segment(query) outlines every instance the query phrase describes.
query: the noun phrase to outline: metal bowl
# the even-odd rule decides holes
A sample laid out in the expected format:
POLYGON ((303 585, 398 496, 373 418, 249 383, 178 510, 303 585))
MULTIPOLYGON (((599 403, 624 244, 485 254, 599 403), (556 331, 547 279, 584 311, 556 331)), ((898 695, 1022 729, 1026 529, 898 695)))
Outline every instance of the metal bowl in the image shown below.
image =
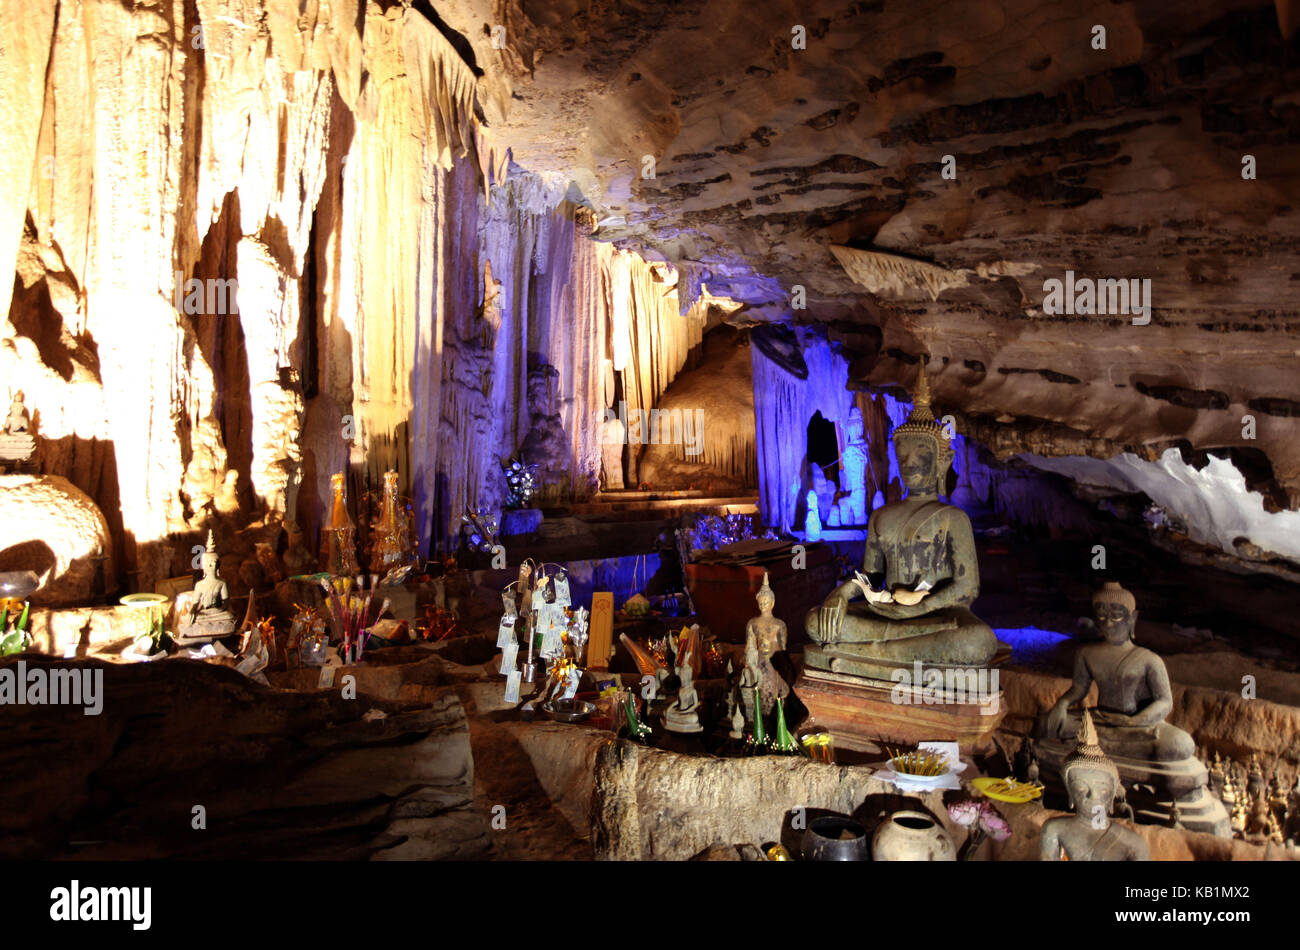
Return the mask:
POLYGON ((0 597, 24 600, 40 587, 40 577, 34 571, 20 571, 0 572, 0 597))
POLYGON ((870 848, 865 829, 861 824, 848 818, 831 816, 817 818, 810 821, 802 840, 801 855, 804 860, 817 861, 868 861, 870 848), (846 830, 852 836, 848 838, 841 837, 846 830))
POLYGON ((543 714, 553 721, 562 722, 577 722, 587 718, 595 711, 595 705, 589 702, 578 700, 566 700, 562 699, 543 703, 541 707, 543 714))

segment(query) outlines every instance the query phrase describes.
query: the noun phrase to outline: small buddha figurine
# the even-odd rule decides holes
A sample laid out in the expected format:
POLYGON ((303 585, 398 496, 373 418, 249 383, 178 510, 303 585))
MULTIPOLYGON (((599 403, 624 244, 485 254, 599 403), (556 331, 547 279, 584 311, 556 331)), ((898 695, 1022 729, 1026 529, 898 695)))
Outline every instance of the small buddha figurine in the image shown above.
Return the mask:
POLYGON ((763 583, 755 597, 761 614, 748 621, 746 628, 745 657, 746 670, 751 671, 744 681, 743 686, 751 689, 757 686, 761 695, 762 714, 767 715, 771 713, 778 698, 785 700, 790 691, 789 685, 772 664, 774 653, 787 650, 787 627, 783 621, 773 616, 775 597, 769 583, 769 576, 765 571, 763 583))
POLYGON ((817 495, 814 491, 809 490, 806 497, 807 512, 805 518, 805 540, 809 542, 817 542, 822 540, 822 524, 819 511, 817 495))
POLYGON ((1266 784, 1261 765, 1256 754, 1252 753, 1249 765, 1247 788, 1248 793, 1252 799, 1266 792, 1266 784))
POLYGON ((338 576, 354 576, 360 573, 355 550, 355 526, 347 510, 345 479, 344 473, 337 473, 331 476, 332 501, 330 517, 323 532, 324 537, 323 566, 328 573, 338 576))
POLYGON ((1246 835, 1263 837, 1269 835, 1269 823, 1271 816, 1267 799, 1261 790, 1251 796, 1251 805, 1247 816, 1246 829, 1246 835))
POLYGON ((1247 826, 1247 811, 1244 802, 1240 800, 1235 800, 1232 806, 1230 824, 1232 831, 1239 836, 1245 833, 1247 826))
POLYGON ((17 392, 14 397, 9 414, 0 430, 0 463, 9 462, 23 463, 30 459, 35 452, 35 440, 30 431, 29 417, 24 405, 22 392, 17 392))
POLYGON ((1300 774, 1297 774, 1297 785, 1288 792, 1286 811, 1283 823, 1284 836, 1289 840, 1295 840, 1300 839, 1300 774))
POLYGON ((219 575, 220 558, 216 550, 213 532, 209 529, 205 552, 201 555, 202 578, 194 587, 189 609, 184 612, 178 622, 178 638, 182 640, 217 639, 231 634, 236 626, 236 618, 227 606, 230 598, 228 585, 219 575))
POLYGON ((979 574, 973 532, 966 513, 938 500, 938 491, 950 468, 954 451, 931 409, 928 382, 923 369, 919 375, 914 407, 907 421, 894 430, 893 440, 907 497, 873 511, 870 517, 862 575, 841 585, 807 615, 807 633, 819 645, 805 651, 805 665, 890 682, 894 670, 918 661, 938 666, 985 667, 998 649, 995 635, 969 608, 979 593, 979 574), (860 594, 865 601, 851 603, 860 594))
POLYGON ((10 435, 26 434, 29 430, 30 420, 24 404, 24 394, 19 390, 14 396, 5 426, 4 433, 10 435))
POLYGON ((1222 759, 1220 753, 1216 750, 1213 761, 1208 770, 1209 782, 1211 791, 1222 800, 1225 777, 1222 759))
POLYGON ((677 733, 698 733, 703 731, 698 717, 699 705, 699 696, 693 685, 693 671, 689 652, 679 655, 680 665, 676 666, 676 671, 680 684, 676 701, 668 706, 664 712, 664 725, 666 730, 677 733))
POLYGON ((1280 776, 1275 768, 1269 787, 1268 797, 1270 809, 1280 821, 1285 821, 1287 806, 1287 795, 1280 776))
POLYGON ((1143 838, 1134 831, 1111 820, 1110 816, 1120 784, 1118 769, 1097 743, 1097 736, 1089 712, 1084 710, 1076 749, 1064 760, 1062 771, 1074 816, 1050 818, 1043 826, 1040 839, 1040 860, 1056 861, 1063 852, 1069 861, 1144 861, 1150 859, 1149 849, 1143 838))
POLYGON ((866 443, 863 438, 864 424, 861 410, 855 405, 850 411, 846 425, 848 441, 840 457, 840 488, 846 494, 837 501, 839 509, 839 524, 844 525, 862 525, 867 523, 866 473, 869 462, 866 443))

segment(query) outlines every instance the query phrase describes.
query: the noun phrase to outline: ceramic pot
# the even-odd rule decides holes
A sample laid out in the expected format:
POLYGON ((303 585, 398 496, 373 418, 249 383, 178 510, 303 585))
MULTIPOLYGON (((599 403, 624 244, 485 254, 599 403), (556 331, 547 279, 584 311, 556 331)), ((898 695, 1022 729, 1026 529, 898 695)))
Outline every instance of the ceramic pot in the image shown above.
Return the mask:
POLYGON ((877 828, 872 841, 872 858, 876 861, 956 861, 956 852, 953 841, 942 825, 928 813, 911 810, 901 810, 888 815, 877 828))
POLYGON ((805 831, 801 845, 801 855, 804 860, 817 861, 865 861, 869 854, 865 829, 858 823, 846 818, 832 816, 813 819, 805 831), (847 838, 842 834, 847 831, 852 837, 847 838))

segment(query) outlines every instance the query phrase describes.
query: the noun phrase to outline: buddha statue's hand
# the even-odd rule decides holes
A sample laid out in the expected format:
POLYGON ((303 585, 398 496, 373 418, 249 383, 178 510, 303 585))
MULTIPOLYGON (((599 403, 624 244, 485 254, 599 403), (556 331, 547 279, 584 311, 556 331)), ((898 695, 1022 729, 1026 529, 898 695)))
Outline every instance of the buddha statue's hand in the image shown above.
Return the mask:
POLYGON ((839 640, 847 604, 847 600, 837 591, 827 598, 819 613, 818 623, 819 631, 822 641, 826 643, 837 643, 839 640))
POLYGON ((1049 712, 1046 719, 1046 728, 1048 736, 1059 739, 1062 735, 1062 728, 1065 723, 1068 711, 1068 703, 1062 701, 1055 704, 1049 712))

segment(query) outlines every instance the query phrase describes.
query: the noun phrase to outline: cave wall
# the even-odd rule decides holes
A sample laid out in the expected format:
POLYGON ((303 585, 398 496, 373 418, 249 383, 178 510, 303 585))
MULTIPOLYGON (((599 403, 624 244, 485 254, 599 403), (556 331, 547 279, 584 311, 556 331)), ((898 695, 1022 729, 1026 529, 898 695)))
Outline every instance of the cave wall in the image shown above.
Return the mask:
POLYGON ((66 476, 103 508, 132 588, 188 570, 189 548, 212 523, 227 553, 246 551, 288 516, 300 519, 311 539, 334 471, 349 470, 351 502, 394 466, 416 506, 421 542, 432 548, 453 536, 465 505, 498 506, 502 495, 496 459, 514 454, 532 422, 524 388, 529 354, 555 367, 571 469, 562 496, 594 492, 599 472, 597 410, 608 401, 601 370, 608 359, 623 373, 626 399, 652 406, 700 340, 704 318, 677 299, 675 269, 591 240, 592 221, 566 194, 567 181, 520 170, 485 124, 478 77, 436 25, 415 8, 358 0, 205 0, 137 6, 49 1, 20 14, 6 6, 0 25, 13 40, 2 66, 0 136, 12 169, 0 189, 0 269, 12 261, 16 281, 0 284, 0 376, 9 392, 24 391, 39 440, 38 471, 66 476))

